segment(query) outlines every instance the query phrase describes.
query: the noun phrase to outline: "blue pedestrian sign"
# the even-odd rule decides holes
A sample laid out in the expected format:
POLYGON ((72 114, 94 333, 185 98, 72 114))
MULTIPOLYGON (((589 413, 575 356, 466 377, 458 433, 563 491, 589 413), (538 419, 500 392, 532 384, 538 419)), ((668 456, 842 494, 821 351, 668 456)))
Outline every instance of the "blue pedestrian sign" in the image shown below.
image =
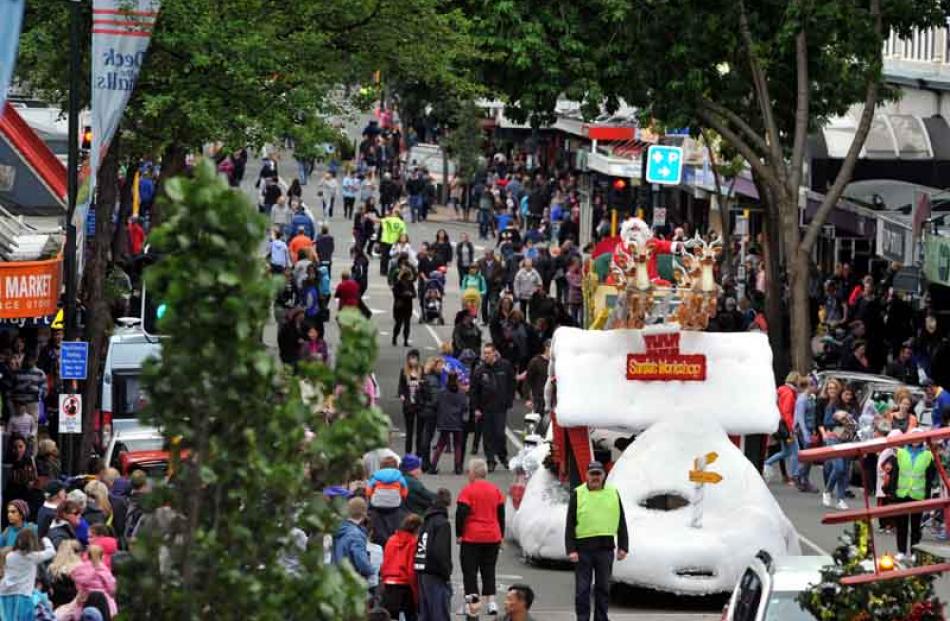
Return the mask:
POLYGON ((88 342, 80 341, 65 341, 61 343, 60 360, 60 378, 66 380, 85 380, 87 376, 88 350, 88 342))
POLYGON ((681 147, 655 145, 649 147, 647 154, 648 160, 646 174, 647 183, 674 185, 680 184, 682 179, 683 163, 683 151, 681 147))

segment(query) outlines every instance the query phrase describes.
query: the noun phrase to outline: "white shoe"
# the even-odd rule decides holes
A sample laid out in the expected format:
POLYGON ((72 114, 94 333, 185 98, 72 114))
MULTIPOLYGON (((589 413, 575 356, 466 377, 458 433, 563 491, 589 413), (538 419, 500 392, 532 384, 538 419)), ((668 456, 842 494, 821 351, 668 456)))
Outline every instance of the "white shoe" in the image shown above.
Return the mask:
POLYGON ((493 601, 488 603, 487 608, 487 615, 498 615, 498 607, 496 602, 493 601))
POLYGON ((777 467, 773 465, 765 466, 763 472, 763 477, 766 483, 770 483, 774 481, 777 477, 777 467))
POLYGON ((844 511, 849 509, 849 508, 847 504, 844 500, 839 500, 836 505, 836 509, 844 511))
POLYGON ((823 506, 828 507, 832 507, 832 503, 831 494, 828 492, 822 492, 822 502, 823 506))

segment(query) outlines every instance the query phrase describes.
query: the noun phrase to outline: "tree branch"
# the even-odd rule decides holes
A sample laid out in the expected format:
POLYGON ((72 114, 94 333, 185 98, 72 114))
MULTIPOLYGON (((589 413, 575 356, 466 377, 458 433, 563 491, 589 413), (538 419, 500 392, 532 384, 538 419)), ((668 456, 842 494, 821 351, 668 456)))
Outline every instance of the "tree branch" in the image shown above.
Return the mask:
MULTIPOLYGON (((832 186, 827 193, 809 225, 799 248, 800 252, 809 253, 816 242, 822 226, 831 210, 835 207, 852 175, 858 157, 867 137, 873 118, 878 97, 880 79, 879 74, 881 60, 879 55, 874 73, 869 75, 863 111, 851 145, 832 186)), ((870 13, 875 21, 875 33, 880 40, 882 36, 882 20, 879 0, 871 0, 870 13)))
POLYGON ((724 138, 730 142, 760 176, 764 182, 768 183, 773 189, 780 187, 781 183, 775 174, 762 160, 758 154, 719 117, 700 109, 697 113, 700 120, 716 131, 724 138))
POLYGON ((766 138, 770 148, 770 158, 777 164, 783 160, 780 144, 780 137, 777 124, 774 117, 774 113, 765 73, 756 55, 749 25, 744 1, 740 0, 739 4, 740 12, 740 32, 745 44, 749 60, 751 73, 756 94, 759 103, 766 134, 766 138))
POLYGON ((790 175, 788 181, 789 192, 797 194, 803 175, 803 164, 808 133, 810 100, 810 91, 808 65, 807 38, 804 22, 796 36, 796 59, 797 91, 794 133, 790 175))
POLYGON ((700 104, 701 107, 708 108, 710 112, 717 114, 736 127, 736 128, 746 139, 750 141, 750 147, 757 149, 761 152, 762 156, 767 156, 770 152, 768 144, 751 126, 748 122, 743 119, 737 114, 728 108, 709 99, 703 99, 700 104))

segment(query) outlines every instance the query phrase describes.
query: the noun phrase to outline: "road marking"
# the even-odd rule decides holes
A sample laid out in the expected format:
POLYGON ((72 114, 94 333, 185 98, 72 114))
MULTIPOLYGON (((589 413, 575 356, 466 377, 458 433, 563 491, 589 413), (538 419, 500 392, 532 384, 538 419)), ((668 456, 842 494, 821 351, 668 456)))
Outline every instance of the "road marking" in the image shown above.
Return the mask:
POLYGON ((819 546, 811 540, 803 535, 799 533, 798 537, 801 543, 812 549, 820 555, 829 557, 832 555, 830 553, 819 546))
MULTIPOLYGON (((524 445, 510 427, 506 425, 505 430, 506 437, 519 451, 522 450, 524 445)), ((440 349, 443 343, 443 342, 430 324, 425 323, 424 326, 437 344, 440 349)), ((413 313, 414 319, 419 317, 418 313, 414 309, 413 313)))

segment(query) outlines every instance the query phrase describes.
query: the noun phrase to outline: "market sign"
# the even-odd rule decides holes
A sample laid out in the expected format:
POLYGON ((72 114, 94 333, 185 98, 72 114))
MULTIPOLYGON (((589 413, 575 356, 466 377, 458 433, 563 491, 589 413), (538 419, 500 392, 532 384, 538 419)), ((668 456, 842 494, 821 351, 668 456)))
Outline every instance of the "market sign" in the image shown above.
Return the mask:
POLYGON ((58 301, 60 292, 62 257, 50 260, 22 262, 0 262, 0 319, 29 318, 40 316, 55 315, 58 309, 58 301))
POLYGON ((929 235, 925 238, 924 249, 924 274, 929 282, 946 286, 950 286, 950 237, 944 237, 929 235))
POLYGON ((908 229, 896 223, 883 219, 879 219, 877 233, 877 245, 878 255, 888 260, 904 263, 908 263, 907 259, 907 255, 910 245, 908 242, 908 229))
POLYGON ((627 380, 650 381, 706 381, 706 356, 702 354, 680 354, 680 332, 643 335, 646 346, 646 354, 628 354, 626 372, 627 380))

